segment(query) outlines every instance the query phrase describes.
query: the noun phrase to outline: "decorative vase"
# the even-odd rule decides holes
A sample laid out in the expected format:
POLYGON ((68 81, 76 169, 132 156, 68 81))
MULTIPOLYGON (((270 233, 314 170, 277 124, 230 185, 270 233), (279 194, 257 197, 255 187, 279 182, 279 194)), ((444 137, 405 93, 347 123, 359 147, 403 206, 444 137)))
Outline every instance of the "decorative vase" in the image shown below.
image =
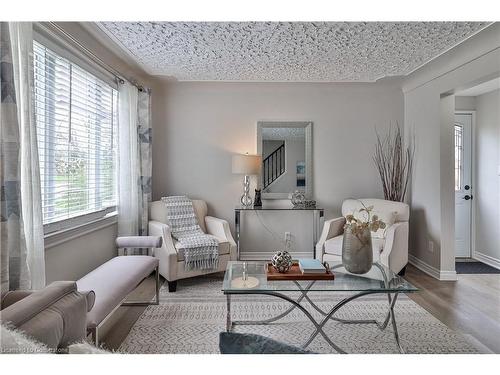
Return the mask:
POLYGON ((371 237, 371 232, 369 228, 365 228, 362 233, 355 235, 349 226, 346 226, 344 230, 342 249, 342 262, 346 270, 354 274, 363 274, 367 272, 372 268, 373 260, 372 242, 371 237))
POLYGON ((284 273, 288 272, 293 263, 291 255, 286 251, 279 251, 274 254, 274 255, 271 262, 273 267, 280 273, 284 273))
POLYGON ((255 207, 262 207, 261 193, 261 189, 255 189, 254 206, 255 207))
POLYGON ((291 202, 295 208, 296 207, 303 205, 305 201, 305 196, 304 192, 297 190, 293 192, 291 196, 291 202))

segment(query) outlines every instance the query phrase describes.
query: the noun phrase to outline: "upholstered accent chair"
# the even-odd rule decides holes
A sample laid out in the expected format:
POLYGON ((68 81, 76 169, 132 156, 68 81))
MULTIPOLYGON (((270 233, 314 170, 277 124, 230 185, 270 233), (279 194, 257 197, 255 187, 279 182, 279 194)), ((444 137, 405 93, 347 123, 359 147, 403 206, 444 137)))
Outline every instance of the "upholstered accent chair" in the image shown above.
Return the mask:
POLYGON ((167 280, 168 284, 169 292, 176 292, 177 280, 216 272, 225 271, 228 260, 236 260, 236 244, 233 238, 227 221, 207 215, 207 205, 205 201, 201 200, 192 200, 194 211, 198 220, 198 224, 205 233, 215 236, 218 240, 219 260, 218 268, 211 270, 185 270, 184 256, 182 251, 178 251, 176 246, 177 240, 172 237, 167 217, 167 206, 161 201, 151 202, 150 209, 149 234, 153 236, 163 236, 163 243, 161 247, 154 250, 154 256, 159 258, 159 272, 167 280))
POLYGON ((405 269, 408 262, 409 206, 405 203, 389 201, 380 199, 346 199, 342 205, 342 217, 325 221, 322 233, 316 247, 316 253, 319 260, 324 261, 340 262, 342 255, 343 229, 345 222, 345 216, 351 214, 356 214, 363 205, 367 207, 372 206, 374 207, 372 214, 378 215, 387 225, 386 230, 380 230, 372 234, 373 259, 381 263, 397 273, 404 274, 405 269))

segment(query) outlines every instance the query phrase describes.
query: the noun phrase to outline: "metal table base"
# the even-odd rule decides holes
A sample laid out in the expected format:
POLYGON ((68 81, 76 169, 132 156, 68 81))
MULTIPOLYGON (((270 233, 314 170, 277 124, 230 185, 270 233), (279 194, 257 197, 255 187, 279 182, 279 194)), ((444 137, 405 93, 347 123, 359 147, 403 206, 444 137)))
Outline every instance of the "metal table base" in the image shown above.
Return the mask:
POLYGON ((260 291, 251 293, 278 297, 292 304, 286 311, 274 317, 265 320, 257 321, 232 321, 231 316, 231 295, 236 294, 241 295, 250 293, 241 292, 241 293, 236 292, 226 293, 227 301, 227 321, 226 330, 230 333, 235 325, 267 325, 277 321, 285 317, 296 308, 300 309, 316 328, 308 339, 302 346, 303 349, 307 348, 319 333, 329 344, 333 349, 339 353, 345 354, 346 352, 332 341, 324 331, 323 328, 330 319, 343 324, 375 324, 381 330, 385 330, 390 319, 395 340, 400 353, 404 355, 404 350, 401 345, 399 337, 394 309, 399 292, 392 293, 376 291, 364 291, 343 299, 331 308, 328 312, 324 311, 313 302, 307 294, 315 283, 315 281, 310 282, 304 289, 299 282, 294 281, 298 288, 298 290, 301 294, 299 298, 295 300, 288 296, 282 293, 273 291, 260 291), (388 311, 383 323, 372 319, 366 320, 351 320, 341 319, 334 316, 339 309, 348 303, 363 296, 380 293, 387 294, 388 302, 388 311), (301 303, 304 299, 317 311, 324 317, 318 322, 312 315, 301 303))

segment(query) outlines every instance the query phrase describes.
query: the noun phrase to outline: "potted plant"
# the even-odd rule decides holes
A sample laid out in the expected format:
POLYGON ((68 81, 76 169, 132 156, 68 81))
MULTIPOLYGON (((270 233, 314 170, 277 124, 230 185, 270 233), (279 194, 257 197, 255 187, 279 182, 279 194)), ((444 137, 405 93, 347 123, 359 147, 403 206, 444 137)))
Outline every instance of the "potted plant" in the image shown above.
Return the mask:
POLYGON ((412 145, 405 146, 400 128, 397 124, 394 131, 391 127, 384 137, 380 136, 378 132, 376 132, 377 141, 373 158, 381 180, 385 199, 391 201, 404 202, 412 173, 415 149, 412 145))

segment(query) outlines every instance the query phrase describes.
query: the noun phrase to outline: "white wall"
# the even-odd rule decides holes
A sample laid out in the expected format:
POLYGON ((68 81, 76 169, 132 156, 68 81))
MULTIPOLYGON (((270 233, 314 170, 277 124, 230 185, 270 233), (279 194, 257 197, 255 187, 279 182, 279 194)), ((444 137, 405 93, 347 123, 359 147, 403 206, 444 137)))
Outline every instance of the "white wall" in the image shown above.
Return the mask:
POLYGON ((117 232, 117 225, 113 224, 101 228, 91 233, 86 234, 61 243, 55 246, 46 247, 45 253, 46 271, 46 275, 47 283, 58 280, 77 280, 92 270, 96 268, 108 260, 117 255, 117 251, 115 243, 117 232))
POLYGON ((231 155, 235 153, 256 153, 256 125, 258 120, 293 121, 313 121, 313 194, 319 205, 325 208, 327 218, 339 214, 342 200, 349 197, 383 197, 381 186, 372 159, 375 141, 375 126, 382 132, 392 123, 403 122, 403 98, 399 83, 392 80, 385 83, 367 84, 257 83, 165 83, 162 95, 153 96, 153 111, 157 119, 153 132, 153 196, 155 200, 165 195, 182 194, 207 200, 210 214, 227 219, 233 224, 234 209, 241 194, 241 176, 231 174, 231 155))
POLYGON ((475 167, 476 171, 476 185, 474 195, 474 199, 476 211, 476 237, 475 252, 487 257, 491 257, 500 264, 500 169, 500 90, 492 92, 476 97, 477 110, 476 115, 475 147, 476 151, 475 167))
POLYGON ((476 97, 472 96, 455 96, 455 110, 460 111, 472 111, 476 109, 476 97))
POLYGON ((453 226, 454 220, 453 189, 448 188, 452 185, 453 174, 448 173, 453 169, 453 142, 448 138, 452 135, 451 131, 453 106, 445 106, 449 114, 444 114, 440 95, 466 88, 500 75, 500 24, 495 24, 482 32, 469 39, 412 74, 405 80, 403 86, 405 106, 405 134, 415 133, 416 151, 415 167, 410 200, 412 208, 410 221, 411 231, 410 252, 412 256, 441 273, 441 278, 454 277, 454 230, 453 226), (441 123, 442 118, 448 119, 450 123, 441 123))

